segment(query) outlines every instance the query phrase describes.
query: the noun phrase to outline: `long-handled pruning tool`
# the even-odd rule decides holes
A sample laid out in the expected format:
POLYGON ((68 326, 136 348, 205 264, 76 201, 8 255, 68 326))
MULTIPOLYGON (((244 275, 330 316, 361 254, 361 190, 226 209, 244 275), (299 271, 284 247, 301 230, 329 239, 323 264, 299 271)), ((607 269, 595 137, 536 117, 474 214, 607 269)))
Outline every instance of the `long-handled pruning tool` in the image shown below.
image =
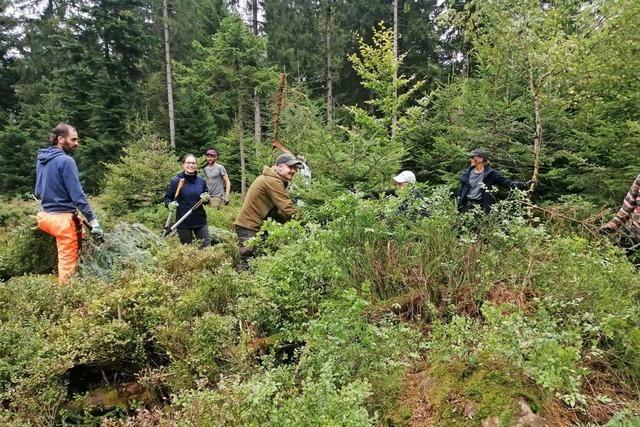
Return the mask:
POLYGON ((176 232, 177 228, 187 217, 191 215, 193 211, 200 207, 204 202, 201 198, 197 203, 178 220, 167 230, 166 228, 163 233, 163 237, 166 237, 176 232))

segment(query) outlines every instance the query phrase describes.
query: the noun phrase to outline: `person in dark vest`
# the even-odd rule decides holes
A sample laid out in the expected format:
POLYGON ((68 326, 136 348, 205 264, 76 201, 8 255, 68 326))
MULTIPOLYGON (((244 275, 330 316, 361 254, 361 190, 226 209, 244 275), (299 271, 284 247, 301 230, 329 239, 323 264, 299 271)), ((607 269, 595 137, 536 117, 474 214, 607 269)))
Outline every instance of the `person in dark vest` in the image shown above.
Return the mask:
POLYGON ((462 213, 466 212, 474 206, 480 207, 488 215, 495 200, 490 190, 497 186, 510 189, 526 189, 533 181, 524 182, 507 179, 501 175, 499 171, 491 167, 489 162, 490 152, 484 148, 478 148, 468 153, 470 163, 470 167, 461 174, 459 187, 457 195, 457 201, 458 211, 462 213))
POLYGON ((183 158, 183 171, 172 178, 168 189, 164 199, 165 206, 171 210, 176 211, 176 217, 179 221, 193 206, 195 206, 201 199, 203 203, 196 209, 177 227, 177 233, 182 244, 187 244, 192 242, 194 236, 198 239, 202 240, 202 247, 210 246, 211 242, 204 205, 210 201, 210 197, 206 183, 197 173, 197 162, 194 154, 186 154, 183 158), (180 184, 181 179, 184 181, 176 198, 176 192, 180 184))

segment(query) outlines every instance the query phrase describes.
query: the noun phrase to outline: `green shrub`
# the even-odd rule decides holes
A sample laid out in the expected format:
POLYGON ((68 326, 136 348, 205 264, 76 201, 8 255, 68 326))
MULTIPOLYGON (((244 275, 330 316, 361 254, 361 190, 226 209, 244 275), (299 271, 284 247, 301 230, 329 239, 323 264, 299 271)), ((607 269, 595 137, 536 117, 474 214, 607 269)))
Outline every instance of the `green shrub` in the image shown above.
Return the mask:
POLYGON ((592 232, 600 225, 595 222, 598 218, 598 211, 596 206, 590 201, 579 195, 563 195, 555 203, 547 203, 541 206, 543 211, 534 211, 534 213, 544 219, 551 234, 555 236, 566 234, 576 234, 587 237, 592 236, 592 232))
POLYGON ((168 245, 160 250, 157 254, 153 262, 154 268, 160 272, 164 272, 178 282, 188 282, 191 276, 197 277, 203 274, 207 274, 214 275, 221 267, 226 266, 233 265, 234 257, 236 249, 232 244, 216 245, 205 248, 201 248, 197 245, 181 245, 176 243, 168 245))
POLYGON ((31 427, 31 424, 23 420, 18 419, 16 414, 4 408, 0 408, 0 425, 7 427, 31 427))
MULTIPOLYGON (((602 325, 587 313, 582 313, 578 316, 568 315, 566 303, 563 307, 566 313, 559 312, 558 304, 540 300, 536 313, 525 313, 512 306, 500 306, 484 305, 482 311, 484 322, 456 316, 449 324, 436 323, 435 327, 428 346, 430 360, 447 363, 457 359, 472 365, 484 361, 500 360, 508 362, 516 369, 523 372, 551 395, 555 395, 570 406, 583 406, 588 404, 582 388, 583 379, 590 373, 584 366, 584 361, 588 359, 592 360, 602 357, 602 350, 596 347, 608 347, 607 341, 602 339, 602 325)), ((636 349, 627 349, 632 352, 636 349)))
POLYGON ((101 197, 105 210, 115 217, 140 208, 154 206, 161 202, 167 190, 171 178, 180 171, 180 167, 175 156, 169 150, 168 143, 157 135, 145 134, 138 140, 124 148, 124 153, 119 163, 107 165, 107 169, 104 181, 104 189, 101 197))
MULTIPOLYGON (((374 408, 388 408, 400 388, 399 376, 416 347, 415 335, 405 326, 385 321, 378 325, 367 323, 362 314, 367 304, 352 290, 345 293, 334 302, 327 301, 320 317, 312 322, 302 338, 306 344, 299 352, 299 366, 267 367, 263 373, 245 381, 229 377, 219 384, 219 391, 190 392, 177 396, 174 408, 185 425, 281 425, 285 423, 298 426, 311 425, 337 425, 360 426, 372 425, 375 419, 372 415, 374 408), (372 400, 372 388, 371 384, 378 384, 378 396, 372 400)), ((210 354, 208 359, 217 358, 217 354, 210 354)), ((209 339, 205 342, 221 341, 209 339)))
POLYGON ((35 225, 35 215, 37 214, 38 210, 37 202, 32 199, 27 201, 16 198, 6 198, 2 197, 0 200, 0 227, 11 229, 13 227, 26 224, 32 218, 31 222, 35 225))
POLYGON ((130 223, 134 224, 138 223, 143 225, 156 234, 160 235, 165 225, 166 220, 169 213, 168 209, 162 204, 158 204, 147 207, 144 207, 128 212, 122 216, 117 217, 122 222, 130 223))
POLYGON ((175 309, 179 317, 185 318, 196 317, 208 312, 213 312, 223 314, 230 312, 235 306, 236 301, 240 295, 251 293, 251 282, 243 279, 233 270, 228 266, 224 266, 214 272, 216 273, 206 272, 191 276, 191 284, 190 288, 183 291, 176 302, 175 309))
POLYGON ((12 277, 30 273, 35 274, 43 274, 53 272, 57 266, 57 253, 55 239, 47 234, 37 229, 35 222, 32 224, 28 223, 15 226, 8 232, 0 235, 0 279, 6 280, 12 277))
POLYGON ((417 336, 407 325, 399 324, 391 318, 382 319, 376 324, 368 322, 364 317, 364 311, 368 304, 365 300, 358 296, 354 289, 344 291, 341 295, 324 302, 320 317, 310 322, 307 330, 303 337, 305 344, 304 350, 301 354, 298 370, 303 373, 321 372, 321 367, 328 364, 333 367, 333 374, 338 384, 345 384, 355 379, 367 379, 372 382, 378 378, 385 377, 398 370, 402 371, 406 362, 410 361, 411 356, 417 357, 417 336))
POLYGON ((334 283, 339 283, 345 275, 344 271, 336 265, 336 254, 323 244, 322 231, 318 230, 290 245, 282 247, 277 253, 257 258, 254 264, 257 278, 262 289, 253 296, 259 300, 247 303, 255 305, 255 319, 267 335, 283 329, 295 334, 306 322, 317 314, 317 304, 331 295, 334 283))
POLYGON ((289 366, 274 369, 243 383, 233 378, 228 378, 219 385, 219 390, 192 391, 176 396, 172 410, 179 426, 224 426, 228 425, 259 426, 277 426, 288 425, 297 426, 334 425, 359 427, 374 425, 375 417, 369 414, 365 405, 367 398, 371 393, 367 383, 358 381, 338 388, 330 371, 325 369, 317 378, 305 378, 299 388, 295 386, 295 371, 289 366))
POLYGON ((608 245, 604 246, 600 243, 577 237, 561 237, 553 240, 546 248, 546 260, 536 270, 532 279, 536 288, 543 292, 548 298, 563 302, 575 301, 579 303, 576 309, 593 313, 599 317, 609 314, 633 311, 640 300, 637 272, 632 264, 622 256, 621 251, 608 245))
POLYGON ((207 221, 210 226, 222 229, 229 230, 233 230, 233 223, 242 205, 243 201, 238 193, 231 193, 230 195, 229 204, 218 209, 211 208, 209 205, 205 207, 207 215, 207 221))

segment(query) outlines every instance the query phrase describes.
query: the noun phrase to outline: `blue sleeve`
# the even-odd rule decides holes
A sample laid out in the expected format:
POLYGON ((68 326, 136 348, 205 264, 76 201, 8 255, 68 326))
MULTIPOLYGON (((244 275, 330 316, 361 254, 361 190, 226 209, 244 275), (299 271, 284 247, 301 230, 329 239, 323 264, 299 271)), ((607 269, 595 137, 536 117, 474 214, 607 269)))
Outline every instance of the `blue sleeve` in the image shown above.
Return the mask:
POLYGON ((65 186, 73 202, 77 208, 84 216, 90 222, 96 218, 89 204, 86 196, 79 181, 79 175, 76 163, 70 156, 64 163, 62 174, 62 178, 65 186))
POLYGON ((35 198, 39 201, 41 200, 41 196, 39 193, 39 188, 38 190, 40 182, 39 171, 40 166, 39 164, 40 162, 36 160, 36 180, 34 188, 34 194, 35 198))
POLYGON ((179 180, 176 176, 171 181, 168 189, 164 198, 164 203, 165 207, 168 207, 168 204, 174 201, 174 196, 177 189, 178 184, 179 180))

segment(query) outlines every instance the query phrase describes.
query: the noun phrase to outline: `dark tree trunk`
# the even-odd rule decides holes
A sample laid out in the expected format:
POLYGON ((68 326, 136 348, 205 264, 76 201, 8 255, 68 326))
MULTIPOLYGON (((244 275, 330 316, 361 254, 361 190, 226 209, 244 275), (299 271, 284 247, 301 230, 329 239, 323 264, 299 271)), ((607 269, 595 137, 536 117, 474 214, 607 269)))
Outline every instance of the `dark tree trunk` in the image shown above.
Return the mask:
POLYGON ((175 150, 175 132, 174 109, 172 81, 171 60, 170 46, 169 29, 168 4, 168 0, 163 0, 163 16, 164 38, 165 62, 167 101, 168 110, 169 132, 170 146, 172 150, 175 150))
POLYGON ((326 122, 328 127, 333 127, 333 94, 332 57, 331 36, 333 16, 332 9, 332 0, 327 0, 326 14, 325 19, 325 38, 326 60, 326 122))

